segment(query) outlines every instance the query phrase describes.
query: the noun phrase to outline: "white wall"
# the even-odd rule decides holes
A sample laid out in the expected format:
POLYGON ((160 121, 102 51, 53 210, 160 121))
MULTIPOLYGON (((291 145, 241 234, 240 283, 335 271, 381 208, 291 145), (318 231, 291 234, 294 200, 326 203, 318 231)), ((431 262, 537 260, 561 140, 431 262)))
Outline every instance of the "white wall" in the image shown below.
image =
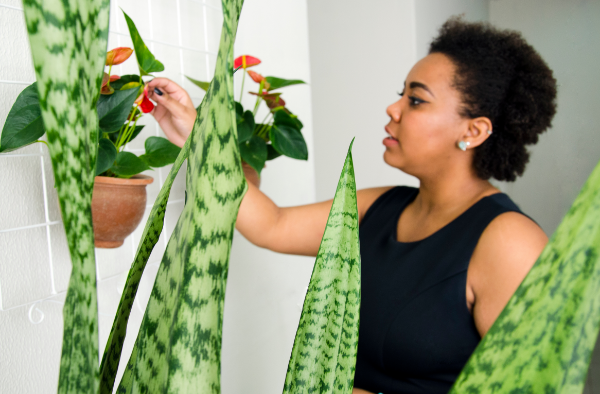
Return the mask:
POLYGON ((397 93, 402 91, 404 78, 416 60, 415 33, 415 8, 412 0, 379 0, 375 2, 352 0, 308 0, 310 51, 311 63, 314 123, 315 159, 317 199, 322 200, 333 197, 350 141, 356 137, 353 149, 356 179, 358 188, 395 184, 417 184, 416 179, 386 165, 382 160, 384 149, 382 141, 386 136, 383 128, 388 121, 385 108, 398 99, 397 93))

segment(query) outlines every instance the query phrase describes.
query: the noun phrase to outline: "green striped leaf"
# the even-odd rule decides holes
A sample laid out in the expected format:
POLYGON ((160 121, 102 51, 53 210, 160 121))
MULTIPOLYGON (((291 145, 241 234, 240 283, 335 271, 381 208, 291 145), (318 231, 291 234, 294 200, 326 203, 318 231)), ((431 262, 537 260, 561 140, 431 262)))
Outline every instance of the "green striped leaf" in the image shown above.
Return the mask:
POLYGON ((600 325, 600 163, 592 174, 540 257, 475 351, 452 388, 451 393, 582 393, 593 349, 597 338, 600 325))
POLYGON ((64 330, 58 393, 96 393, 98 386, 98 342, 96 282, 91 206, 98 138, 98 119, 96 105, 100 92, 107 45, 109 14, 109 0, 23 0, 24 12, 36 74, 39 99, 44 125, 46 130, 56 185, 72 263, 72 271, 63 312, 64 330))
POLYGON ((100 393, 111 393, 120 359, 127 323, 143 270, 163 227, 165 210, 171 186, 184 160, 188 161, 186 190, 189 197, 167 246, 135 345, 118 388, 118 393, 184 393, 188 392, 209 393, 220 393, 220 358, 224 296, 231 242, 239 205, 247 187, 243 174, 238 148, 235 110, 233 96, 233 44, 243 0, 223 0, 224 21, 215 75, 200 107, 194 127, 179 155, 152 209, 126 283, 101 365, 100 393))
POLYGON ((323 237, 316 260, 304 304, 286 376, 283 394, 329 393, 351 394, 353 387, 358 336, 360 305, 360 256, 358 232, 358 217, 355 179, 351 151, 351 143, 337 188, 323 237))

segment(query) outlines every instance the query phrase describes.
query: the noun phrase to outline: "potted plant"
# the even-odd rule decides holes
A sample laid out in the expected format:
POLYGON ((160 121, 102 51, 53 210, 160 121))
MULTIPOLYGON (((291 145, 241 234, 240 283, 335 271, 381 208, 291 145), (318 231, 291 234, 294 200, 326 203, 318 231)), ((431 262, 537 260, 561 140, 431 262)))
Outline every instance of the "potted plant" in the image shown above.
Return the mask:
MULTIPOLYGON (((163 64, 156 59, 143 42, 132 20, 124 13, 132 40, 134 44, 134 49, 122 47, 107 51, 106 64, 107 70, 102 81, 101 94, 97 103, 99 125, 98 152, 96 162, 96 175, 92 203, 92 212, 96 247, 113 248, 120 246, 125 238, 135 230, 143 216, 146 204, 146 185, 153 182, 153 178, 140 173, 173 163, 181 149, 163 137, 150 137, 145 140, 145 154, 138 156, 125 150, 126 145, 140 134, 144 126, 136 125, 142 114, 152 111, 154 104, 148 99, 146 85, 142 78, 164 70, 163 64), (124 63, 135 52, 140 75, 112 75, 112 66, 124 63)), ((40 139, 45 133, 38 96, 37 85, 34 83, 23 90, 14 103, 7 117, 0 139, 0 153, 9 152, 36 142, 46 142, 40 139)))
MULTIPOLYGON (((255 184, 259 184, 261 171, 265 166, 266 161, 274 159, 282 155, 297 159, 308 160, 308 151, 306 143, 301 132, 304 124, 287 107, 278 90, 291 85, 304 84, 305 82, 297 79, 291 80, 270 76, 265 77, 258 73, 247 69, 261 63, 260 59, 247 55, 241 55, 234 60, 234 67, 236 71, 242 68, 243 74, 239 101, 235 101, 236 111, 239 148, 245 174, 249 181, 255 184), (259 85, 257 91, 248 93, 257 97, 254 108, 245 110, 241 103, 246 75, 259 85), (269 110, 265 118, 259 122, 256 118, 259 107, 264 102, 269 110)), ((198 80, 185 76, 193 83, 205 91, 208 89, 209 83, 198 80)))

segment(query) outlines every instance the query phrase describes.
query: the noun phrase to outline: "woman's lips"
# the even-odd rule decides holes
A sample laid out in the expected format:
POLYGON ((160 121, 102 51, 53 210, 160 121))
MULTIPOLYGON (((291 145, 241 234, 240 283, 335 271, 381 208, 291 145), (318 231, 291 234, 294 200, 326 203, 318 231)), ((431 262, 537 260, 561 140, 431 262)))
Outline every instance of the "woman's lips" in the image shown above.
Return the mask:
POLYGON ((390 136, 386 137, 383 141, 383 144, 388 147, 395 146, 399 144, 398 140, 393 138, 386 125, 385 130, 389 135, 390 136))

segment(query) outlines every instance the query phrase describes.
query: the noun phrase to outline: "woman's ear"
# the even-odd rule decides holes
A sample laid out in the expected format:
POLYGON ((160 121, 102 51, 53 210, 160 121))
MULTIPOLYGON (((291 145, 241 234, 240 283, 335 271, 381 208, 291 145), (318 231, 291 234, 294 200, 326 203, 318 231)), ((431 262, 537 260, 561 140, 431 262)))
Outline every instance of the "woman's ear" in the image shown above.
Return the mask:
POLYGON ((471 148, 474 148, 480 145, 487 140, 492 133, 492 124, 488 117, 479 117, 470 120, 468 126, 467 132, 464 136, 464 141, 470 143, 467 145, 471 148))

